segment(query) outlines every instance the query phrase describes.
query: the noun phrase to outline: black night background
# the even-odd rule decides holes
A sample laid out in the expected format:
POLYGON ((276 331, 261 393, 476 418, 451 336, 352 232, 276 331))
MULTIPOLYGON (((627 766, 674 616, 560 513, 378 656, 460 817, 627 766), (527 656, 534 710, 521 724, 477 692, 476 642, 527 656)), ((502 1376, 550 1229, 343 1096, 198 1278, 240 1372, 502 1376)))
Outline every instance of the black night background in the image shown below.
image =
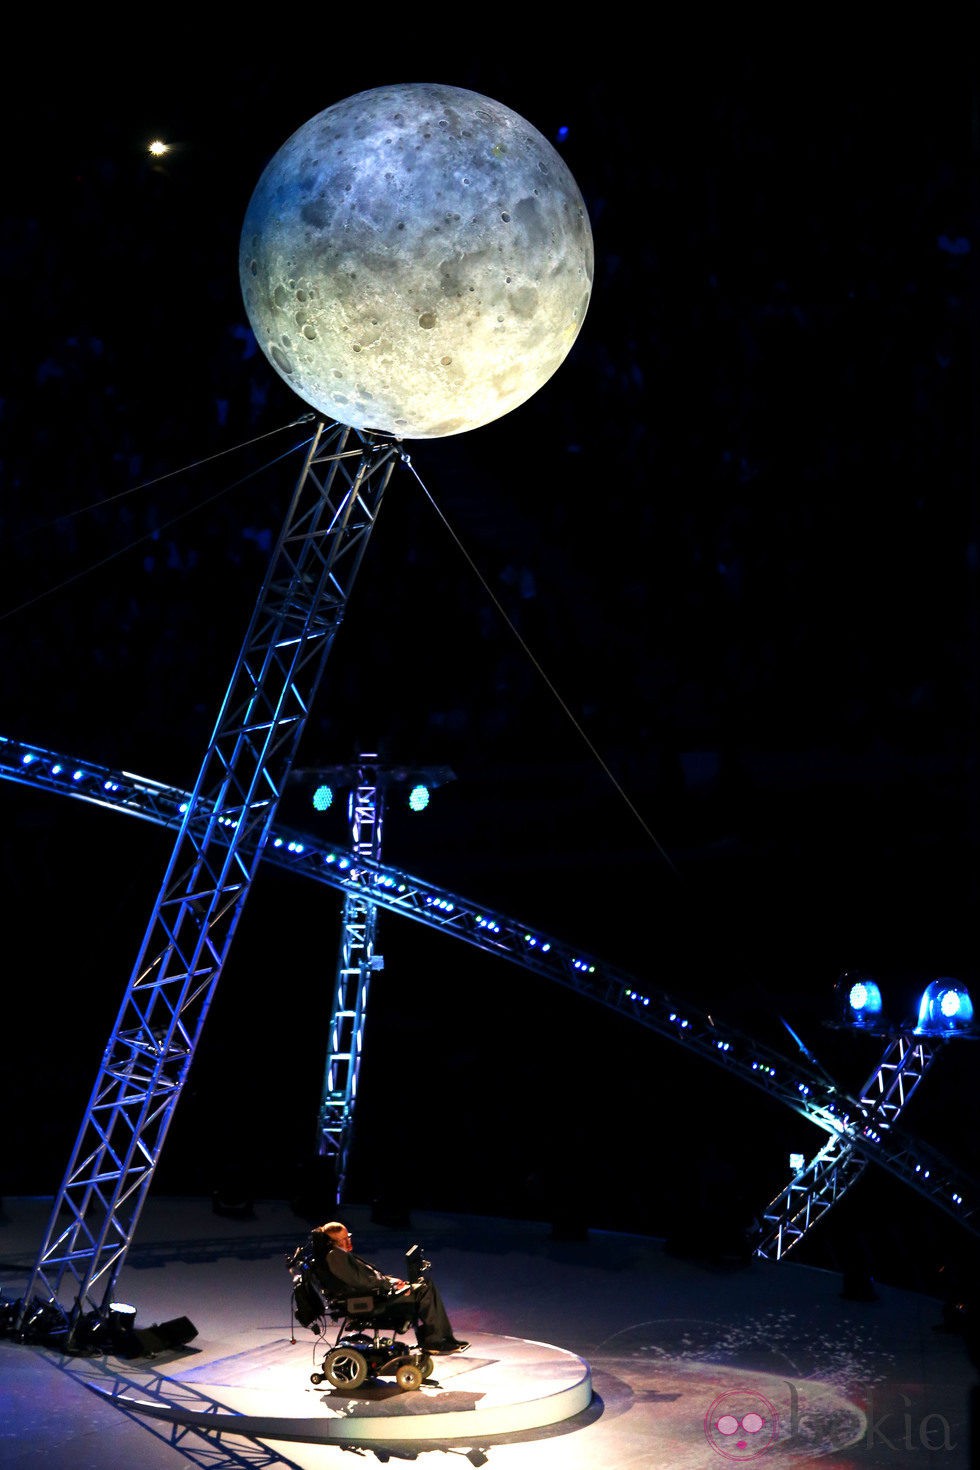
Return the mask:
MULTIPOLYGON (((584 193, 595 237, 597 278, 582 334, 556 376, 515 413, 469 434, 408 444, 416 474, 397 469, 302 743, 303 768, 347 763, 366 750, 395 765, 449 765, 456 776, 420 815, 386 803, 384 860, 570 941, 793 1055, 796 1035, 848 1089, 874 1069, 878 1042, 829 1028, 839 972, 864 967, 904 1017, 930 979, 953 975, 976 989, 975 912, 977 880, 976 79, 970 56, 950 42, 937 61, 910 43, 882 66, 799 54, 775 68, 764 45, 636 52, 613 41, 497 63, 468 47, 335 57, 328 37, 315 67, 162 38, 135 59, 62 37, 46 57, 31 119, 8 116, 3 240, 5 347, 0 404, 2 734, 190 788, 204 752, 300 465, 305 410, 257 350, 238 294, 237 255, 242 216, 263 166, 298 125, 346 95, 394 81, 445 81, 503 101, 555 143, 584 193), (157 135, 175 144, 160 161, 146 151, 157 135)), ((788 1154, 820 1146, 812 1126, 751 1089, 583 998, 402 918, 381 914, 350 1189, 356 1199, 717 1240, 749 1222, 788 1179, 788 1154)), ((7 782, 0 791, 6 955, 0 1194, 55 1192, 170 852, 167 832, 7 782)), ((316 1187, 316 1130, 342 895, 270 870, 256 880, 155 1179, 157 1191, 306 1198, 316 1187)), ((858 1240, 878 1271, 921 1282, 967 1244, 927 1203, 873 1169, 804 1251, 835 1267, 858 1240)), ((970 1172, 978 1167, 973 1042, 949 1045, 902 1122, 970 1172)), ((343 841, 344 815, 314 813, 311 782, 291 782, 282 822, 343 841)))

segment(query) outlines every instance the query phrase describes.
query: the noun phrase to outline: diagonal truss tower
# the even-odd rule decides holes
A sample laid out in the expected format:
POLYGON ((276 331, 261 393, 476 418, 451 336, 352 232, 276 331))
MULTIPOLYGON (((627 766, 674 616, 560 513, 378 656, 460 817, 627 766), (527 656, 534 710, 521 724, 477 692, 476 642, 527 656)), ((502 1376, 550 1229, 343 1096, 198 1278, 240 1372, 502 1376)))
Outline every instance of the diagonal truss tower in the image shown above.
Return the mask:
POLYGON ((16 1323, 20 1328, 34 1298, 64 1316, 67 1347, 72 1348, 83 1317, 105 1318, 217 985, 260 860, 327 660, 395 464, 403 452, 392 440, 318 420, 194 789, 182 806, 176 840, 80 1129, 16 1323))
MULTIPOLYGON (((845 1134, 832 1136, 765 1209, 762 1218, 762 1233, 755 1247, 756 1255, 781 1259, 861 1177, 868 1161, 845 1134)), ((882 1057, 861 1090, 858 1097, 869 1136, 887 1134, 906 1107, 946 1041, 905 1031, 889 1038, 882 1057)), ((918 1172, 927 1171, 924 1183, 928 1181, 928 1164, 918 1164, 918 1172)))
MULTIPOLYGON (((383 967, 383 958, 375 952, 378 907, 363 893, 349 892, 345 895, 326 1063, 317 1124, 317 1154, 335 1160, 337 1202, 342 1203, 348 1170, 366 1019, 372 974, 383 967)), ((384 810, 382 785, 379 781, 375 756, 365 755, 358 764, 356 786, 351 794, 350 816, 353 862, 370 861, 377 863, 380 859, 384 810)))

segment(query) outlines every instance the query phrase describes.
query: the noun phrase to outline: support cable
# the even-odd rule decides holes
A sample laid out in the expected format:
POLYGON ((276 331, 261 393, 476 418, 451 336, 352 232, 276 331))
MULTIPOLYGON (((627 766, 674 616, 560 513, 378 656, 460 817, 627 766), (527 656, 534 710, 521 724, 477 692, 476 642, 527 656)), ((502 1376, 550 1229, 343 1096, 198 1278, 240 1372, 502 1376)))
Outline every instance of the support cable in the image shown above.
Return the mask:
POLYGON ((410 458, 406 458, 406 463, 436 514, 493 605, 562 711, 632 815, 674 874, 680 876, 675 864, 632 801, 522 637, 458 536, 412 464, 410 458))

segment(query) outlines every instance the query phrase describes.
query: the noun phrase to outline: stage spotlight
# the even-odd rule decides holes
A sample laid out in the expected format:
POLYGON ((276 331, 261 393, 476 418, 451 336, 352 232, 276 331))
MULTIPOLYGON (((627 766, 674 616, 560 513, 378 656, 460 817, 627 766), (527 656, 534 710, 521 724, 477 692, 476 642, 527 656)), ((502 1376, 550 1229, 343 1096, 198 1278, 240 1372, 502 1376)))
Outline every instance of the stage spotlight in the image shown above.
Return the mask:
POLYGON ((861 1029, 872 1029, 882 1025, 882 1000, 880 990, 876 982, 868 977, 853 971, 844 971, 837 983, 838 1019, 844 1024, 861 1029))
POLYGON ((136 1312, 135 1307, 120 1303, 112 1303, 105 1312, 93 1310, 81 1317, 70 1334, 71 1350, 84 1353, 114 1353, 120 1356, 129 1356, 132 1343, 132 1333, 136 1312))
POLYGON ((333 802, 333 791, 329 785, 323 784, 315 789, 312 800, 313 807, 316 811, 321 812, 328 810, 331 806, 333 802))
POLYGON ((43 1343, 52 1346, 61 1344, 67 1335, 67 1319, 58 1304, 52 1300, 46 1301, 35 1295, 29 1300, 16 1329, 16 1334, 22 1341, 43 1343))
POLYGON ((921 997, 915 1030, 917 1034, 940 1035, 973 1033, 973 1006, 967 987, 950 978, 939 978, 929 984, 921 997))
POLYGON ((413 787, 409 795, 408 802, 409 806, 412 811, 422 811, 428 806, 430 798, 429 788, 421 783, 413 787))
POLYGON ((128 1303, 114 1302, 109 1305, 106 1319, 110 1342, 114 1351, 122 1353, 131 1350, 136 1316, 136 1307, 128 1303))

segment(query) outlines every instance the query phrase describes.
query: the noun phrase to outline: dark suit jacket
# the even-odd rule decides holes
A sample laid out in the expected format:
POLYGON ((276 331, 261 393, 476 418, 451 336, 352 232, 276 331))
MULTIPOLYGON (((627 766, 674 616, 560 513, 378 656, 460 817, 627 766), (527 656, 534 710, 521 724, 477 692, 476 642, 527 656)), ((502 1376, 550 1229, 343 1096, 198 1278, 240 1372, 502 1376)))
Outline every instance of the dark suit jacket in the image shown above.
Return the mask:
POLYGON ((389 1296, 393 1290, 389 1277, 354 1253, 332 1247, 325 1251, 321 1248, 314 1251, 318 1273, 327 1285, 336 1282, 341 1296, 362 1295, 389 1296))

